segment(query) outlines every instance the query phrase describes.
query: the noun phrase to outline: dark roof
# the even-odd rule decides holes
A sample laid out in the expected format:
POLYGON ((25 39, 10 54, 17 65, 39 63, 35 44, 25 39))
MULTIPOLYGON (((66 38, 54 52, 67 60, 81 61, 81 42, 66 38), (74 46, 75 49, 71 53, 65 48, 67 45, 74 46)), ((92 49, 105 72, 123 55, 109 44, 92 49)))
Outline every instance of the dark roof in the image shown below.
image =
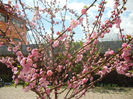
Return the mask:
POLYGON ((104 41, 102 42, 98 42, 98 48, 102 48, 101 51, 101 53, 104 53, 106 51, 110 48, 110 49, 115 51, 115 52, 119 51, 117 50, 120 49, 122 45, 122 41, 104 41))
MULTIPOLYGON (((115 51, 116 52, 120 47, 121 49, 122 42, 120 41, 106 41, 102 42, 99 42, 98 44, 98 48, 102 48, 101 51, 101 53, 106 53, 104 52, 108 50, 108 48, 109 48, 115 51)), ((8 47, 4 45, 0 47, 0 56, 11 56, 14 55, 10 52, 8 52, 7 48, 8 47)), ((26 55, 29 53, 26 51, 26 45, 23 45, 21 48, 23 53, 26 55)), ((36 48, 36 45, 34 44, 30 44, 32 45, 27 45, 30 46, 32 48, 36 48)), ((78 48, 79 48, 79 47, 78 46, 78 48)))

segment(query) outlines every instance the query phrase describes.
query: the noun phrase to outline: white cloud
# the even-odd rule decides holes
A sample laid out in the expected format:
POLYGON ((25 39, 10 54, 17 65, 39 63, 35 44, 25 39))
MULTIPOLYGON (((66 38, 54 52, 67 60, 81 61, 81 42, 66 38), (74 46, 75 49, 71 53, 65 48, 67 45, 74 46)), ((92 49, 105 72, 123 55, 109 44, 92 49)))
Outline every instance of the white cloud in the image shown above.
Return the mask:
POLYGON ((107 7, 112 9, 114 4, 114 0, 108 0, 106 6, 107 7))
POLYGON ((133 10, 129 15, 128 17, 124 16, 122 16, 122 22, 121 27, 124 28, 125 32, 125 34, 129 34, 133 36, 133 10))
POLYGON ((127 9, 129 12, 133 12, 133 0, 127 0, 127 4, 126 5, 127 9))
POLYGON ((79 13, 81 13, 81 9, 85 6, 85 3, 71 2, 73 3, 70 3, 68 4, 68 8, 70 8, 78 12, 79 13))
MULTIPOLYGON (((123 34, 129 34, 133 36, 133 9, 132 11, 133 7, 133 0, 128 0, 126 5, 127 9, 128 10, 124 12, 121 16, 122 21, 121 25, 121 29, 122 27, 124 29, 123 34)), ((115 29, 115 26, 111 29, 111 33, 106 35, 105 34, 104 40, 118 40, 118 37, 119 31, 116 27, 115 29)), ((109 17, 110 17, 111 13, 110 14, 112 7, 113 9, 114 1, 112 0, 108 0, 107 3, 106 7, 107 7, 108 10, 107 11, 106 16, 109 17)))

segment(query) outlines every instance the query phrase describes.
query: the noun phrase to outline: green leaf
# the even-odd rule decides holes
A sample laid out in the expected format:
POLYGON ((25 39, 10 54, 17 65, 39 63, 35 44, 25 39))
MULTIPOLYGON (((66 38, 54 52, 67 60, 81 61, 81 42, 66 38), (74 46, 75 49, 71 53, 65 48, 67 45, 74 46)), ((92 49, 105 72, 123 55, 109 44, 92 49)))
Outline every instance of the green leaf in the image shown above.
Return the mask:
POLYGON ((25 85, 29 85, 29 83, 27 82, 25 82, 25 85))
POLYGON ((21 68, 21 66, 19 65, 16 66, 19 68, 21 68))
POLYGON ((83 8, 87 8, 86 4, 83 8))

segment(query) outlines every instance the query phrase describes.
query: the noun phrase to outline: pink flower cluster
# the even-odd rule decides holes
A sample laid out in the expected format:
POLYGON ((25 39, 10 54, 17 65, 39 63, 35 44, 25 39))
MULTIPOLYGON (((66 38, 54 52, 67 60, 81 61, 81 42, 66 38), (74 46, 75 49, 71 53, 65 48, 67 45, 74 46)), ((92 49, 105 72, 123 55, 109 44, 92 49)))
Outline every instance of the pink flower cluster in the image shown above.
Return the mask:
MULTIPOLYGON (((50 2, 45 1, 41 0, 34 4, 37 4, 33 10, 31 6, 31 8, 22 2, 21 4, 16 4, 15 8, 18 14, 22 14, 19 9, 21 6, 27 10, 32 10, 34 14, 31 21, 27 19, 26 14, 21 16, 26 19, 27 24, 31 31, 33 30, 33 35, 37 44, 36 48, 29 47, 27 43, 26 54, 22 49, 22 43, 16 44, 12 39, 8 44, 8 51, 13 52, 16 57, 9 57, 1 58, 0 61, 1 62, 7 65, 7 67, 12 69, 13 75, 13 79, 16 85, 20 81, 24 82, 24 90, 27 91, 32 90, 38 95, 38 99, 44 99, 46 98, 51 99, 51 95, 55 94, 55 99, 57 99, 59 93, 63 93, 62 89, 67 91, 64 87, 66 85, 71 94, 70 95, 68 91, 68 96, 64 97, 66 99, 70 99, 74 97, 82 96, 87 90, 89 88, 94 84, 102 79, 108 73, 115 69, 120 74, 125 75, 129 77, 133 76, 132 68, 133 64, 132 60, 133 58, 132 51, 132 47, 131 43, 132 37, 130 36, 125 37, 125 43, 122 44, 122 48, 117 52, 113 50, 109 49, 105 52, 104 57, 101 53, 101 50, 98 46, 99 38, 103 38, 105 34, 110 33, 111 28, 116 24, 116 28, 120 29, 121 19, 120 15, 124 10, 124 3, 122 6, 118 6, 121 4, 119 0, 115 0, 114 8, 112 12, 110 17, 104 21, 102 19, 105 13, 106 5, 105 7, 106 1, 102 0, 98 6, 97 10, 98 14, 96 14, 94 23, 89 21, 92 21, 87 12, 90 8, 95 6, 96 0, 88 7, 84 7, 81 11, 81 15, 79 17, 76 12, 65 5, 61 8, 55 4, 57 4, 56 0, 50 2), (79 42, 75 42, 74 36, 75 32, 74 28, 75 28, 79 25, 83 28, 82 32, 86 35, 84 35, 84 40, 79 42), (66 11, 66 16, 69 11, 72 15, 72 19, 69 26, 66 28, 65 24, 66 18, 64 11, 66 11), (47 22, 51 25, 50 30, 53 33, 49 34, 45 31, 48 28, 46 24, 47 22), (55 29, 55 26, 60 26, 61 23, 63 29, 59 30, 55 29), (43 8, 39 6, 40 2, 45 3, 46 6, 43 8), (62 15, 61 20, 55 18, 60 14, 62 15), (82 23, 83 21, 83 17, 85 17, 86 24, 82 23), (73 15, 78 18, 73 20, 73 15), (98 75, 97 79, 93 78, 98 75), (57 38, 54 38, 56 34, 57 38), (63 13, 60 13, 61 10, 63 13), (57 32, 53 31, 57 30, 57 32), (89 24, 92 23, 92 25, 89 24)), ((11 11, 12 13, 12 9, 7 9, 11 11)), ((24 12, 27 13, 28 11, 24 12)), ((22 31, 21 37, 23 32, 22 31)))
POLYGON ((130 61, 131 50, 132 48, 130 44, 124 43, 122 44, 123 50, 121 55, 123 59, 124 58, 125 61, 130 61))
POLYGON ((52 76, 53 72, 50 70, 48 70, 47 73, 48 76, 52 76))
POLYGON ((114 53, 114 51, 109 49, 107 49, 109 50, 105 52, 104 56, 107 56, 115 54, 114 53))
POLYGON ((75 64, 76 63, 77 63, 81 61, 83 57, 83 55, 82 54, 78 54, 76 58, 75 64))
POLYGON ((120 18, 116 18, 115 20, 116 28, 119 28, 120 27, 121 19, 120 18))
POLYGON ((86 14, 87 10, 86 8, 85 8, 81 10, 81 12, 83 15, 86 14))
POLYGON ((59 41, 58 40, 54 41, 54 42, 52 46, 54 48, 59 46, 59 41))
POLYGON ((76 27, 80 24, 82 23, 83 19, 83 18, 78 19, 80 20, 72 20, 70 23, 70 29, 72 29, 76 27))
POLYGON ((40 57, 40 54, 38 49, 36 48, 34 49, 33 49, 31 53, 32 55, 32 56, 36 57, 40 57))
POLYGON ((21 59, 20 63, 23 68, 23 72, 28 72, 30 68, 33 64, 33 60, 29 58, 24 58, 26 57, 22 58, 22 61, 21 59))

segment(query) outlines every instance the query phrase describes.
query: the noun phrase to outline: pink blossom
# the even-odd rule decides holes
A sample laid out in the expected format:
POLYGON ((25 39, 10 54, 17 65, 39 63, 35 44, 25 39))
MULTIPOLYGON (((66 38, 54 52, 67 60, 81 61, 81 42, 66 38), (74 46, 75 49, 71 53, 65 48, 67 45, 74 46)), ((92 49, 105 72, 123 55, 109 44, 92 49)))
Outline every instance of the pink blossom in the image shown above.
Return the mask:
POLYGON ((131 74, 129 73, 124 74, 128 77, 131 77, 131 74))
POLYGON ((34 57, 33 59, 36 63, 38 61, 38 57, 34 57))
POLYGON ((104 12, 105 8, 104 5, 102 9, 101 8, 102 12, 104 12))
POLYGON ((78 25, 82 23, 84 18, 80 17, 82 18, 80 18, 78 23, 80 23, 78 25))
POLYGON ((101 77, 105 75, 106 71, 104 70, 100 71, 98 73, 101 77))
POLYGON ((16 74, 18 73, 17 68, 18 67, 14 67, 13 69, 12 67, 12 71, 15 75, 16 74))
POLYGON ((127 46, 127 43, 123 43, 122 46, 124 48, 128 47, 127 46))
POLYGON ((25 66, 26 62, 26 58, 24 57, 20 62, 21 65, 24 66, 25 66))
POLYGON ((67 39, 67 35, 65 34, 64 33, 61 37, 60 36, 58 40, 60 41, 65 39, 66 37, 67 39))
POLYGON ((61 73, 61 71, 63 67, 60 65, 59 65, 57 69, 59 73, 60 71, 61 73))
POLYGON ((11 47, 8 47, 8 48, 9 53, 12 49, 11 47))
POLYGON ((104 56, 107 56, 115 54, 114 53, 114 51, 109 49, 107 49, 109 50, 105 52, 104 56))
POLYGON ((17 56, 17 60, 20 62, 23 57, 19 56, 17 56))
POLYGON ((130 57, 124 57, 125 62, 126 61, 130 61, 130 57))
POLYGON ((71 31, 71 28, 69 27, 68 26, 67 31, 71 31))
POLYGON ((36 47, 35 49, 33 49, 31 53, 32 53, 32 55, 36 57, 39 56, 39 51, 36 47))
POLYGON ((19 6, 18 3, 17 5, 16 3, 15 8, 17 8, 18 10, 19 6))
POLYGON ((15 54, 18 56, 22 56, 23 55, 21 51, 19 51, 15 54))
POLYGON ((28 58, 33 58, 33 55, 28 55, 28 58))
POLYGON ((83 56, 82 54, 78 54, 76 58, 76 62, 75 60, 76 63, 82 60, 83 56))
POLYGON ((61 35, 60 34, 59 30, 58 32, 56 32, 57 35, 61 35))
POLYGON ((116 28, 119 28, 120 27, 121 19, 120 18, 116 18, 115 22, 116 26, 116 28))
POLYGON ((101 1, 101 4, 104 4, 105 2, 106 1, 101 1))
POLYGON ((95 46, 98 42, 98 40, 94 40, 93 44, 95 44, 95 46))
POLYGON ((50 94, 50 89, 48 87, 46 90, 46 94, 50 94))
POLYGON ((101 26, 102 29, 106 27, 105 26, 103 23, 101 26))
POLYGON ((106 72, 108 68, 109 67, 105 66, 103 68, 106 72))
POLYGON ((86 78, 85 77, 82 81, 83 84, 87 82, 89 80, 86 78))
POLYGON ((35 64, 32 65, 34 66, 32 67, 37 68, 37 65, 35 64))
POLYGON ((82 73, 84 74, 89 70, 86 68, 84 69, 83 69, 82 73))
POLYGON ((93 32, 92 34, 92 38, 95 38, 97 34, 95 33, 97 32, 93 32))
POLYGON ((26 47, 28 48, 26 49, 28 52, 32 50, 31 49, 30 47, 26 47))
POLYGON ((108 23, 108 27, 112 28, 112 24, 110 23, 108 23))
POLYGON ((90 77, 90 81, 92 82, 93 81, 93 77, 90 77))
POLYGON ((72 85, 71 84, 68 80, 67 85, 68 87, 66 88, 70 89, 72 85))
POLYGON ((28 58, 27 61, 26 61, 28 66, 32 66, 33 64, 33 63, 32 59, 28 58))
POLYGON ((54 73, 50 70, 48 70, 47 73, 48 76, 52 76, 53 74, 54 73))
POLYGON ((103 38, 104 38, 104 33, 102 33, 100 37, 103 38))
POLYGON ((13 47, 13 52, 14 52, 18 51, 19 47, 17 46, 15 47, 13 47))
POLYGON ((20 62, 20 63, 23 68, 23 72, 26 72, 30 70, 30 68, 33 64, 33 63, 32 59, 28 58, 28 59, 24 57, 20 62))
POLYGON ((113 55, 114 53, 114 51, 112 50, 108 52, 110 53, 108 54, 113 55))
POLYGON ((97 7, 101 8, 102 7, 101 4, 97 7))
POLYGON ((70 24, 70 28, 72 29, 78 26, 76 25, 79 25, 79 21, 75 20, 72 20, 70 24))
POLYGON ((129 61, 130 59, 129 54, 130 56, 130 52, 128 50, 124 50, 122 54, 121 53, 122 59, 123 57, 125 61, 129 61))
POLYGON ((54 48, 58 46, 59 46, 59 41, 57 40, 55 41, 54 42, 52 46, 54 47, 52 48, 54 48))
POLYGON ((81 12, 82 14, 86 14, 86 10, 87 11, 85 8, 81 10, 81 12))
POLYGON ((118 5, 119 6, 117 2, 115 2, 115 4, 113 8, 116 9, 117 9, 118 5))

